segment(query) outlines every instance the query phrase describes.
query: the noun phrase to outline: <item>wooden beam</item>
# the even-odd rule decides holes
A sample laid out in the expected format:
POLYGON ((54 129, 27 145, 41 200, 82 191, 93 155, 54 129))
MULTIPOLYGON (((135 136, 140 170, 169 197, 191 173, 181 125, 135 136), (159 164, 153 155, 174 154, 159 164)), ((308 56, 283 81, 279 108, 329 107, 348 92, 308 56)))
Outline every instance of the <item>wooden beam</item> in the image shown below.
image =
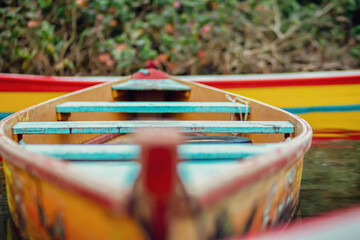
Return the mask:
POLYGON ((241 113, 249 113, 249 107, 247 107, 243 104, 236 104, 229 102, 66 102, 55 106, 58 113, 86 112, 116 112, 139 113, 171 113, 194 112, 222 112, 239 113, 241 110, 241 113))
POLYGON ((182 84, 170 79, 132 79, 125 82, 118 84, 112 86, 112 89, 115 90, 120 91, 118 90, 125 91, 189 91, 192 89, 189 86, 182 84))
POLYGON ((84 134, 107 133, 127 133, 134 132, 134 128, 145 127, 174 128, 178 128, 183 132, 212 133, 294 133, 294 128, 293 124, 287 121, 75 121, 73 122, 22 122, 18 123, 13 126, 13 134, 84 134))
MULTIPOLYGON (((94 144, 84 145, 81 144, 77 145, 68 145, 26 144, 22 147, 30 151, 63 159, 80 160, 110 160, 123 161, 137 159, 139 156, 140 146, 136 145, 98 145, 94 144)), ((277 143, 271 144, 251 145, 253 144, 236 144, 232 143, 228 144, 220 143, 215 144, 185 144, 178 146, 178 150, 180 158, 186 160, 232 160, 265 153, 273 150, 282 145, 277 143)))

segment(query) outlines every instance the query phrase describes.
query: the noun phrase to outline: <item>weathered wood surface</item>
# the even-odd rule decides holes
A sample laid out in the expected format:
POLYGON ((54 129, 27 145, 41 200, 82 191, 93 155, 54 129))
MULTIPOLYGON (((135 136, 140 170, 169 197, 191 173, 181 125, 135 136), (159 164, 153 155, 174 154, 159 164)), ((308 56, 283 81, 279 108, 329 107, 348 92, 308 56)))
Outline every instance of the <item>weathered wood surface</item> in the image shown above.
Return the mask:
MULTIPOLYGON (((75 160, 130 160, 139 158, 140 147, 137 145, 60 145, 51 145, 43 144, 39 145, 31 144, 26 144, 22 146, 29 151, 52 156, 59 158, 75 160)), ((190 160, 221 160, 225 159, 232 160, 269 152, 282 145, 280 144, 264 144, 258 145, 229 143, 231 144, 216 143, 218 144, 184 144, 179 146, 178 149, 179 155, 181 159, 190 160)))
POLYGON ((241 103, 221 102, 66 102, 56 106, 56 110, 61 113, 82 112, 117 112, 140 113, 170 113, 193 112, 213 112, 250 113, 250 108, 241 103))
POLYGON ((133 132, 135 128, 144 127, 180 128, 184 132, 209 133, 294 133, 294 125, 288 121, 75 121, 73 122, 20 122, 14 125, 13 130, 13 134, 82 134, 105 133, 128 133, 133 132))

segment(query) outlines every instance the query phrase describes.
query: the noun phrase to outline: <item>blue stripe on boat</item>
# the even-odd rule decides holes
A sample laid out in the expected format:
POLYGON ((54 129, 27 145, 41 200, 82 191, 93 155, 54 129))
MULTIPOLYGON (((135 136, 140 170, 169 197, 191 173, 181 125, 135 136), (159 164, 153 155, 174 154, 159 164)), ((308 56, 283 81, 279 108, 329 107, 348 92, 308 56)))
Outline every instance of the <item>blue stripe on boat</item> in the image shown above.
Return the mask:
POLYGON ((294 133, 294 128, 293 124, 287 121, 75 121, 73 122, 21 122, 14 125, 13 130, 13 134, 83 134, 106 133, 128 133, 133 132, 135 128, 142 127, 162 127, 179 128, 184 132, 211 133, 294 133))
POLYGON ((339 105, 319 106, 299 107, 295 107, 281 108, 289 112, 296 114, 302 114, 314 112, 345 112, 356 111, 360 111, 360 104, 355 104, 351 105, 339 105))
POLYGON ((240 110, 242 113, 249 112, 249 108, 242 104, 236 104, 228 102, 66 102, 56 106, 56 110, 61 113, 82 112, 114 112, 145 113, 159 113, 192 112, 225 112, 238 113, 240 110))
MULTIPOLYGON (((22 146, 29 151, 52 156, 59 158, 75 160, 127 160, 138 159, 140 148, 138 145, 44 145, 46 144, 38 145, 26 144, 22 146)), ((280 146, 280 144, 263 144, 259 145, 245 144, 223 144, 220 143, 216 144, 188 144, 180 145, 178 149, 180 158, 188 160, 220 160, 225 159, 232 160, 269 152, 280 146)))
POLYGON ((182 84, 170 79, 132 79, 125 82, 111 86, 113 90, 121 90, 142 91, 150 91, 154 90, 157 91, 189 91, 192 89, 189 86, 182 84))
POLYGON ((14 113, 2 112, 0 112, 0 120, 5 118, 11 115, 12 114, 14 113))

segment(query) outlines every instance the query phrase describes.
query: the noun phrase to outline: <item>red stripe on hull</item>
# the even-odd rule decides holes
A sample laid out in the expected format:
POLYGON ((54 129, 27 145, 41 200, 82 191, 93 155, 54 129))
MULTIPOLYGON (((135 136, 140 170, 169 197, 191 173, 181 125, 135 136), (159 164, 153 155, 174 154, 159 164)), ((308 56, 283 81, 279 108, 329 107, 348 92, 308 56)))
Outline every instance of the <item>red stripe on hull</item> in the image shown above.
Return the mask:
POLYGON ((298 86, 310 86, 329 85, 333 85, 356 84, 360 84, 360 76, 345 76, 341 77, 336 76, 336 77, 311 78, 300 78, 294 79, 296 78, 282 79, 263 79, 239 80, 235 80, 203 81, 196 81, 199 83, 205 84, 214 87, 223 89, 226 88, 247 88, 270 87, 275 87, 298 86))
POLYGON ((333 129, 329 129, 329 130, 318 131, 314 131, 313 141, 318 142, 324 141, 341 140, 360 140, 360 131, 352 130, 333 129), (322 135, 323 136, 318 136, 318 135, 322 135))
MULTIPOLYGON (((16 91, 20 92, 24 91, 29 92, 70 92, 105 82, 105 80, 83 80, 81 78, 73 77, 39 76, 31 75, 0 74, 0 91, 16 91)), ((220 76, 218 81, 199 80, 194 82, 201 83, 210 86, 223 89, 226 88, 247 88, 270 87, 302 86, 336 85, 360 84, 360 75, 355 75, 353 76, 332 76, 326 77, 300 78, 276 79, 247 79, 221 80, 220 76)))
POLYGON ((20 75, 0 74, 0 91, 7 92, 72 92, 104 82, 105 81, 88 81, 84 80, 68 79, 59 77, 39 76, 20 75))
POLYGON ((360 135, 355 135, 353 136, 341 136, 329 137, 323 136, 325 137, 313 137, 313 141, 328 141, 345 140, 360 140, 360 135))

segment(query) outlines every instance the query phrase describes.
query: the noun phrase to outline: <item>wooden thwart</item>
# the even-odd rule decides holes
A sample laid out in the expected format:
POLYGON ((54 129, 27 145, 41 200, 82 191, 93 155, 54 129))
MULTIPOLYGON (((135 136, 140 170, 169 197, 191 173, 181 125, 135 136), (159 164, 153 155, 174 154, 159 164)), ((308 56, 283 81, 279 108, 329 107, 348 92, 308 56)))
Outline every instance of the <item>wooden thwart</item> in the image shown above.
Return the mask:
MULTIPOLYGON (((37 145, 27 144, 22 147, 28 150, 37 153, 48 155, 59 158, 74 160, 124 160, 122 161, 137 159, 139 156, 140 146, 136 145, 37 145)), ((281 144, 263 144, 259 145, 245 144, 220 144, 185 144, 178 146, 178 150, 180 158, 186 160, 235 160, 237 159, 264 153, 271 151, 281 146, 281 144)))
POLYGON ((125 82, 111 86, 113 90, 138 91, 189 91, 192 89, 189 86, 182 84, 170 79, 132 79, 125 82))
POLYGON ((200 112, 210 112, 249 113, 249 107, 247 107, 243 104, 238 103, 236 104, 228 102, 66 102, 61 104, 57 105, 56 110, 60 113, 83 112, 116 112, 139 113, 165 113, 200 112))
POLYGON ((293 124, 287 121, 75 121, 73 122, 21 122, 14 125, 13 130, 13 134, 84 134, 107 133, 128 133, 133 132, 135 128, 144 127, 178 128, 183 132, 210 133, 294 133, 294 128, 293 124))

